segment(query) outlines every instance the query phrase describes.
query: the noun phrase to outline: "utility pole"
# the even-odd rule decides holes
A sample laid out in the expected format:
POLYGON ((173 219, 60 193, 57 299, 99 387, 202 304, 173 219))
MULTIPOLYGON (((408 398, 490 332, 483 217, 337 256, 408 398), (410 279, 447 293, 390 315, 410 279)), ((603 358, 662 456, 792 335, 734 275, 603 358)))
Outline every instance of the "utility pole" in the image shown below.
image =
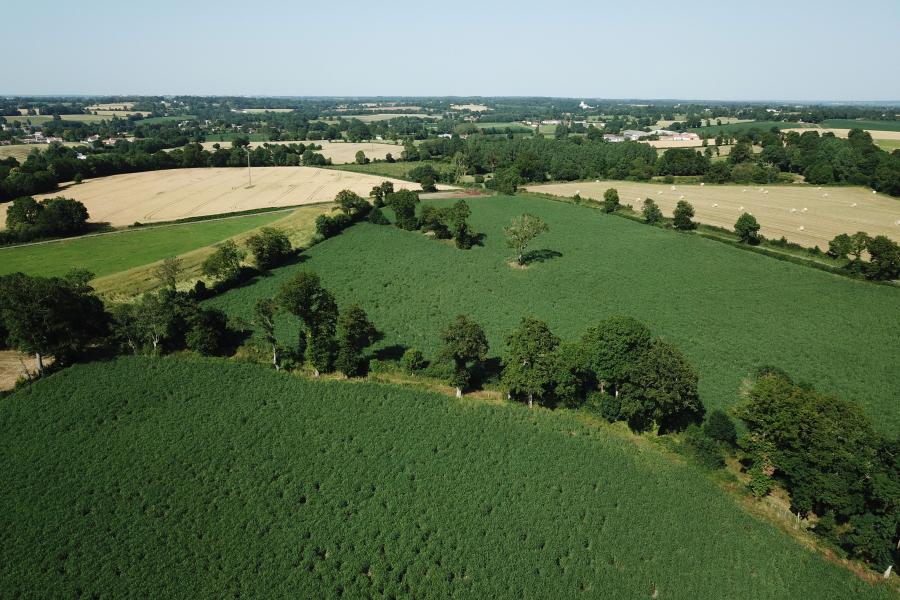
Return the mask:
POLYGON ((247 153, 248 178, 248 188, 253 186, 252 185, 251 164, 250 156, 250 152, 248 148, 249 147, 244 148, 247 153))

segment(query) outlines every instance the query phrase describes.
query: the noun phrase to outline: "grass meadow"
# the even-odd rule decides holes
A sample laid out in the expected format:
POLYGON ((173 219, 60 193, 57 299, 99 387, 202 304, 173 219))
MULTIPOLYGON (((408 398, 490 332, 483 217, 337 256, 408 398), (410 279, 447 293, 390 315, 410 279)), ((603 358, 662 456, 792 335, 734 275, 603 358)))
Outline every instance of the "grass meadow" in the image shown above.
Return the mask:
POLYGON ((433 393, 366 383, 315 382, 235 362, 181 358, 130 358, 73 367, 36 383, 0 402, 0 448, 6 484, 0 487, 0 593, 5 597, 287 597, 548 598, 795 599, 892 598, 889 587, 866 583, 746 512, 695 467, 664 458, 654 447, 626 442, 618 433, 577 414, 449 398, 433 393))
POLYGON ((157 261, 167 257, 177 255, 224 240, 242 232, 269 224, 285 217, 286 212, 269 212, 238 217, 190 223, 124 230, 120 232, 29 245, 0 248, 0 275, 19 271, 32 275, 54 276, 63 274, 73 268, 86 268, 100 277, 157 261))
MULTIPOLYGON (((307 250, 304 263, 276 270, 268 277, 215 298, 210 303, 249 320, 255 299, 272 296, 300 268, 317 271, 342 305, 358 301, 385 335, 381 347, 415 347, 432 356, 438 348, 440 331, 457 314, 467 314, 485 327, 493 357, 502 354, 504 337, 527 314, 543 319, 565 340, 578 339, 589 325, 611 315, 631 315, 680 348, 699 371, 701 396, 707 408, 728 407, 738 400, 742 382, 758 365, 778 365, 800 380, 814 382, 819 389, 859 402, 886 432, 900 427, 896 398, 900 396, 900 382, 895 376, 900 359, 896 343, 900 336, 900 289, 845 278, 726 246, 697 236, 654 228, 595 210, 532 196, 470 198, 472 229, 484 234, 484 245, 465 252, 417 233, 363 223, 307 250), (538 261, 524 271, 507 266, 512 252, 505 246, 503 227, 526 211, 547 221, 551 230, 532 244, 538 261)), ((296 326, 285 317, 280 333, 287 344, 296 340, 296 326)))
POLYGON ((821 126, 825 128, 851 129, 856 128, 875 131, 900 131, 900 120, 894 121, 868 120, 838 119, 824 120, 821 126))

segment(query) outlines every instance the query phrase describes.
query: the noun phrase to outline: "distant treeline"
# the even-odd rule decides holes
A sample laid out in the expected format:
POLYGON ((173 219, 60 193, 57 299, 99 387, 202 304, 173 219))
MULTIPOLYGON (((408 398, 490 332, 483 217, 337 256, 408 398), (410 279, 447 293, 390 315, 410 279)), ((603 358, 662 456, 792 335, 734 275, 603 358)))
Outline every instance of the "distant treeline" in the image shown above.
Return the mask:
MULTIPOLYGON (((750 131, 738 138, 726 161, 713 161, 714 147, 708 146, 702 151, 691 149, 669 149, 658 157, 655 148, 640 142, 606 143, 598 133, 554 139, 539 137, 500 139, 474 135, 464 140, 458 137, 425 140, 412 152, 418 156, 449 160, 463 173, 474 175, 495 173, 493 187, 504 192, 513 191, 518 184, 551 180, 568 181, 593 178, 647 180, 654 176, 701 176, 709 183, 770 183, 780 180, 782 173, 802 174, 809 183, 862 185, 900 197, 900 152, 888 153, 876 146, 868 132, 851 130, 846 140, 829 133, 822 135, 815 131, 782 133, 775 131, 750 131), (752 147, 754 142, 762 146, 762 152, 754 153, 752 147)), ((404 158, 415 158, 405 151, 404 158)))
POLYGON ((54 191, 61 182, 125 173, 180 168, 246 166, 249 157, 252 166, 322 166, 331 163, 323 155, 315 152, 320 146, 301 143, 263 146, 249 149, 247 139, 235 140, 232 147, 206 150, 198 143, 187 144, 182 148, 166 151, 166 141, 154 138, 132 142, 120 141, 113 147, 104 149, 74 148, 53 144, 44 152, 32 153, 21 165, 12 157, 0 161, 0 201, 54 191))

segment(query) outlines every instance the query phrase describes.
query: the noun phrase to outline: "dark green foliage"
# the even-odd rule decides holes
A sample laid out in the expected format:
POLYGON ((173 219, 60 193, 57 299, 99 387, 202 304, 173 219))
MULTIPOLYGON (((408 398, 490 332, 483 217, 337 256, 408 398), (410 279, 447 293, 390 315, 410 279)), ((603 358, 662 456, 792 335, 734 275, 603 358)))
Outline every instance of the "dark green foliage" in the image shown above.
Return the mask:
POLYGON ((416 374, 427 366, 427 363, 422 352, 414 348, 409 348, 404 353, 401 359, 401 366, 403 370, 410 374, 416 374))
POLYGON ((739 238, 740 242, 753 245, 759 244, 760 240, 758 233, 760 226, 755 217, 750 214, 745 212, 738 219, 735 224, 734 229, 739 238))
POLYGON ((647 326, 631 317, 611 317, 588 329, 582 338, 582 344, 589 367, 593 372, 603 392, 617 393, 618 388, 625 379, 629 364, 635 362, 639 356, 649 350, 652 342, 652 336, 647 326))
POLYGON ((376 208, 380 208, 384 206, 384 201, 386 196, 394 192, 393 183, 389 181, 385 181, 380 184, 373 187, 371 191, 371 195, 373 199, 373 206, 376 208))
POLYGON ((317 217, 315 221, 316 233, 324 239, 332 237, 338 234, 348 227, 353 224, 352 218, 346 214, 339 213, 332 216, 322 214, 317 217))
POLYGON ((337 203, 343 215, 355 220, 365 217, 371 208, 371 205, 364 199, 355 193, 349 190, 342 190, 335 196, 335 203, 337 203))
POLYGON ((731 180, 731 168, 727 162, 713 162, 703 177, 704 182, 720 184, 725 183, 731 180))
POLYGON ((359 382, 306 381, 235 361, 131 358, 73 367, 0 401, 0 447, 4 484, 0 489, 0 595, 7 597, 169 597, 348 598, 383 596, 426 598, 565 598, 584 585, 587 593, 610 598, 650 598, 655 587, 661 598, 756 600, 894 599, 892 588, 866 582, 744 511, 696 470, 568 415, 479 402, 460 403, 434 393, 359 382))
POLYGON ((457 389, 457 396, 460 396, 471 380, 472 370, 487 356, 488 344, 484 332, 480 325, 463 315, 458 315, 446 328, 441 335, 442 347, 440 353, 442 359, 452 362, 454 368, 448 383, 457 389))
POLYGON ((502 194, 512 195, 516 193, 518 186, 523 182, 514 169, 502 169, 495 172, 493 177, 484 184, 487 188, 502 194))
POLYGON ((375 327, 369 320, 364 310, 359 305, 354 304, 341 311, 337 324, 337 344, 338 350, 335 365, 337 369, 349 377, 364 375, 368 370, 368 362, 363 355, 364 350, 375 341, 377 333, 375 327))
POLYGON ((200 309, 189 319, 189 328, 185 337, 185 344, 187 348, 205 356, 213 356, 221 354, 224 350, 229 333, 227 318, 223 312, 216 309, 200 309))
POLYGON ((847 234, 839 234, 832 239, 829 243, 829 248, 827 254, 833 258, 840 259, 846 259, 851 251, 852 249, 852 242, 850 236, 847 234))
POLYGON ((697 374, 678 349, 660 339, 655 339, 647 350, 639 354, 637 358, 626 365, 620 396, 622 404, 622 415, 633 429, 641 431, 657 426, 661 432, 682 429, 692 422, 702 419, 704 409, 697 391, 697 374))
POLYGON ((595 392, 588 397, 587 404, 590 406, 595 406, 600 415, 607 421, 611 423, 618 421, 622 418, 622 408, 620 398, 614 395, 600 392, 595 392))
POLYGON ((12 241, 22 242, 45 237, 66 237, 78 235, 86 231, 89 215, 87 210, 81 202, 60 197, 43 200, 39 202, 30 197, 21 197, 14 200, 7 208, 6 226, 13 237, 12 241))
POLYGON ((438 239, 448 239, 452 237, 451 233, 445 221, 445 214, 447 209, 430 205, 423 207, 418 221, 423 232, 431 233, 438 239))
POLYGON ((282 286, 277 295, 276 300, 283 309, 297 317, 303 326, 300 337, 304 339, 304 348, 306 357, 317 373, 321 371, 330 372, 333 363, 335 347, 334 335, 338 314, 337 305, 331 292, 322 287, 320 278, 315 272, 301 271, 282 286))
POLYGON ((675 229, 682 230, 691 230, 696 228, 696 224, 691 220, 694 216, 694 210, 692 205, 686 201, 679 199, 673 212, 673 225, 675 229))
POLYGON ((704 425, 703 430, 706 435, 712 439, 729 446, 734 446, 737 439, 737 435, 735 425, 732 419, 719 408, 710 412, 704 425))
POLYGON ((687 148, 670 148, 663 153, 656 162, 656 174, 661 175, 683 176, 696 175, 703 175, 710 167, 710 160, 700 152, 687 148))
POLYGON ((438 239, 453 239, 457 248, 462 249, 470 249, 475 237, 470 230, 467 220, 471 212, 467 203, 463 200, 459 200, 450 207, 440 207, 429 205, 424 207, 419 218, 419 226, 423 231, 432 233, 438 239))
POLYGON ((381 208, 377 207, 372 209, 369 213, 367 218, 368 222, 378 225, 389 225, 390 223, 383 213, 381 208))
POLYGON ((618 193, 615 188, 609 188, 604 193, 603 210, 608 213, 612 213, 616 211, 621 207, 618 193))
MULTIPOLYGON (((831 513, 842 528, 837 542, 852 554, 878 562, 880 567, 896 556, 896 534, 900 518, 900 459, 898 443, 882 437, 856 404, 823 395, 806 386, 799 386, 775 373, 757 378, 748 394, 745 403, 737 409, 738 416, 746 423, 751 435, 745 446, 756 456, 767 459, 776 478, 782 482, 791 496, 792 505, 800 512, 831 513)), ((761 461, 756 457, 752 467, 759 469, 761 461)))
POLYGON ((263 227, 260 232, 248 238, 246 242, 248 248, 253 255, 256 266, 261 270, 266 271, 284 262, 292 255, 293 251, 290 241, 286 233, 278 228, 268 227, 263 227))
POLYGON ((894 241, 883 235, 879 235, 869 240, 866 247, 870 257, 869 263, 865 266, 864 273, 867 278, 875 280, 891 280, 900 278, 900 246, 894 241))
POLYGON ((555 351, 560 341, 558 337, 553 335, 546 323, 532 317, 523 317, 518 328, 509 334, 506 339, 506 348, 502 360, 503 366, 502 381, 512 395, 520 395, 526 398, 530 407, 536 397, 539 401, 551 391, 554 379, 555 361, 555 351))
POLYGON ((663 217, 662 213, 657 204, 650 198, 646 198, 643 205, 642 214, 645 222, 649 224, 654 224, 660 222, 663 217))
POLYGON ((24 353, 36 355, 36 370, 40 375, 43 369, 42 358, 50 355, 59 363, 64 364, 76 360, 86 347, 102 338, 107 332, 109 318, 101 301, 93 295, 93 291, 82 279, 49 278, 28 276, 20 273, 0 277, 0 316, 5 344, 24 353))
POLYGON ((724 467, 724 454, 721 446, 718 442, 707 435, 704 429, 692 423, 684 432, 684 442, 687 452, 697 463, 706 468, 711 469, 718 469, 724 467))
POLYGON ((395 225, 401 229, 410 230, 414 230, 418 228, 418 221, 416 217, 416 206, 419 202, 419 198, 417 194, 408 190, 404 189, 385 195, 385 205, 392 209, 395 214, 395 225))
POLYGON ((206 276, 212 277, 221 281, 229 281, 234 279, 239 275, 240 271, 241 261, 246 257, 246 252, 239 248, 233 240, 228 240, 216 246, 216 250, 202 264, 202 273, 206 276))

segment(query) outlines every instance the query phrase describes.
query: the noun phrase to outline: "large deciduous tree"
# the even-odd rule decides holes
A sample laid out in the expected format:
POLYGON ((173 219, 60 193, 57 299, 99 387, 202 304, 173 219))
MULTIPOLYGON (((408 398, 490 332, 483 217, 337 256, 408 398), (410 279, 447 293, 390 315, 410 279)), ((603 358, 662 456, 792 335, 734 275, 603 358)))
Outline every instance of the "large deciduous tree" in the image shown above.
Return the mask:
POLYGON ((468 386, 471 380, 472 370, 477 363, 485 359, 488 349, 488 343, 482 327, 464 315, 459 315, 450 323, 441 336, 442 344, 441 357, 452 362, 453 370, 449 383, 456 388, 456 396, 461 397, 464 389, 468 386))
POLYGON ((338 310, 334 297, 330 291, 324 288, 318 275, 314 272, 302 271, 298 273, 281 288, 277 296, 278 304, 299 319, 302 324, 302 334, 305 339, 305 347, 306 357, 312 366, 316 376, 331 369, 334 355, 334 339, 338 310))
POLYGON ((673 224, 674 228, 683 231, 695 229, 696 225, 692 220, 694 216, 694 209, 692 205, 686 201, 682 200, 679 200, 673 212, 673 224))
POLYGON ((70 362, 90 344, 100 339, 108 331, 108 316, 101 301, 92 294, 93 290, 79 281, 71 282, 64 278, 34 277, 19 273, 0 277, 0 322, 6 333, 6 345, 22 352, 34 355, 37 376, 44 373, 44 358, 50 356, 60 363, 70 362))
POLYGON ((752 245, 758 244, 760 240, 758 233, 760 228, 759 224, 755 217, 745 211, 738 219, 735 224, 734 229, 739 238, 740 242, 752 245))
POLYGON ((702 419, 704 410, 697 391, 698 375, 677 348, 660 339, 655 339, 648 349, 627 365, 621 387, 621 412, 633 429, 641 431, 656 425, 662 431, 683 429, 688 423, 702 419))
POLYGON ((232 240, 228 240, 218 245, 215 250, 202 264, 202 274, 220 281, 229 281, 237 278, 240 272, 241 262, 246 256, 246 251, 238 247, 236 243, 232 240))
POLYGON ((596 377, 602 392, 618 395, 619 387, 625 378, 628 366, 649 349, 652 341, 651 331, 643 324, 633 317, 610 317, 588 330, 582 338, 582 344, 587 361, 596 377))
POLYGON ((516 254, 516 261, 520 266, 525 264, 525 252, 529 244, 539 235, 548 231, 549 227, 544 221, 537 217, 528 213, 526 213, 518 217, 513 219, 511 225, 505 228, 507 246, 513 249, 516 254))
POLYGON ((337 324, 338 351, 335 365, 339 371, 350 377, 361 375, 367 371, 368 365, 362 352, 375 341, 377 333, 376 329, 369 319, 365 311, 358 305, 354 304, 341 311, 337 324))
POLYGON ((253 256, 258 269, 265 271, 279 265, 288 259, 293 251, 289 238, 283 230, 271 227, 264 227, 258 233, 251 236, 245 241, 253 256))
POLYGON ((559 338, 552 333, 546 323, 533 317, 524 317, 517 328, 506 337, 507 348, 502 360, 503 364, 502 380, 511 394, 525 394, 530 409, 533 405, 534 398, 542 399, 551 389, 554 378, 555 357, 554 352, 559 344, 559 338))

